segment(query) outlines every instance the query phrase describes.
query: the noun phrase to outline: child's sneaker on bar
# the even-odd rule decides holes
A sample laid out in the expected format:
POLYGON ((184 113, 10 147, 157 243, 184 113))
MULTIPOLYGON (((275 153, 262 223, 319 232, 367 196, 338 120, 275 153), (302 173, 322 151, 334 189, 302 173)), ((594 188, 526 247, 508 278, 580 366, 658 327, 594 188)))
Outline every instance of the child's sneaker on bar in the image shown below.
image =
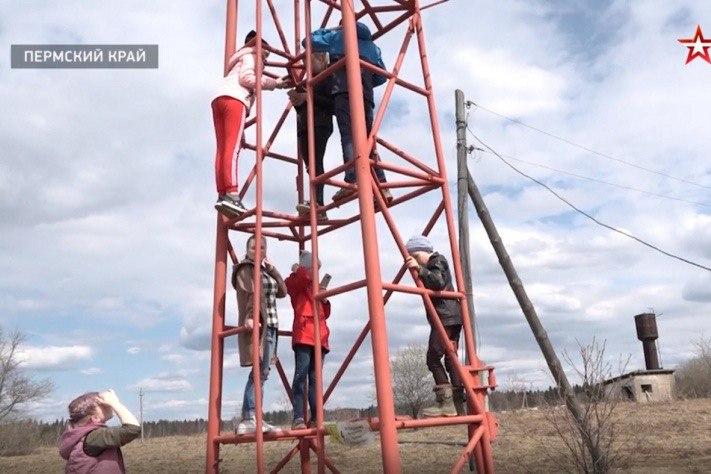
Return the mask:
POLYGON ((351 196, 351 195, 356 193, 356 191, 348 188, 341 188, 337 193, 333 195, 333 201, 339 201, 346 198, 351 196))
POLYGON ((217 198, 218 200, 215 205, 216 209, 229 217, 239 216, 247 211, 237 193, 227 193, 217 198))
POLYGON ((241 435, 253 433, 256 431, 256 420, 252 419, 244 419, 239 423, 236 431, 238 435, 241 435))
POLYGON ((305 201, 298 203, 296 206, 296 210, 300 216, 308 216, 308 215, 310 211, 310 201, 305 201))

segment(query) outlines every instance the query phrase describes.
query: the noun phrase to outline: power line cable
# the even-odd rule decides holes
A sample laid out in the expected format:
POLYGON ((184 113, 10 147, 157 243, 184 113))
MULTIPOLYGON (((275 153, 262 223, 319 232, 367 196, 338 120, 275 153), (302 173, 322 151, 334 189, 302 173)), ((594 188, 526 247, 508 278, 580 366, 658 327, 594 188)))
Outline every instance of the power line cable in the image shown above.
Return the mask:
MULTIPOLYGON (((711 207, 711 204, 695 201, 693 201, 669 195, 657 193, 643 189, 629 186, 622 184, 610 182, 596 178, 583 175, 559 169, 543 164, 525 160, 509 155, 501 155, 506 158, 512 160, 522 163, 542 168, 566 175, 589 181, 607 185, 656 197, 678 201, 705 207, 711 207)), ((488 150, 481 150, 490 153, 488 150)))
POLYGON ((531 176, 520 170, 508 161, 502 156, 472 132, 470 128, 467 126, 468 131, 474 139, 496 156, 509 167, 519 174, 529 179, 545 188, 552 194, 571 208, 599 225, 636 241, 641 244, 665 255, 691 265, 711 272, 711 267, 700 264, 664 250, 631 234, 607 224, 599 220, 590 214, 582 210, 543 182, 531 176))
POLYGON ((482 110, 516 124, 545 135, 551 138, 555 139, 603 158, 617 162, 651 173, 670 179, 706 189, 711 189, 711 186, 701 184, 687 179, 674 176, 664 172, 653 169, 600 152, 581 144, 575 142, 569 139, 541 129, 482 106, 469 100, 466 104, 472 105, 482 110))

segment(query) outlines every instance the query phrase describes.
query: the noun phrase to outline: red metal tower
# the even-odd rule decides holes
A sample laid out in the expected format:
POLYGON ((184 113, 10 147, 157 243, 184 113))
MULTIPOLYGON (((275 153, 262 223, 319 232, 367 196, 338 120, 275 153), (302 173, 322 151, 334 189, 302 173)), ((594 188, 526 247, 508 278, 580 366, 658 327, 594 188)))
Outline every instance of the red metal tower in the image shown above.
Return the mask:
MULTIPOLYGON (((447 0, 440 0, 421 6, 419 0, 394 0, 371 6, 371 0, 360 0, 361 8, 356 10, 353 0, 293 0, 294 43, 292 51, 272 0, 242 1, 255 6, 257 74, 254 115, 245 126, 256 128, 255 143, 244 142, 244 148, 255 152, 255 163, 240 192, 243 196, 254 181, 256 185, 256 206, 236 220, 217 215, 216 251, 206 467, 206 472, 218 472, 220 444, 256 443, 256 460, 259 473, 265 471, 264 442, 289 441, 296 443, 271 471, 279 471, 296 453, 300 453, 302 472, 310 472, 309 456, 311 450, 317 454, 319 472, 339 472, 325 453, 323 407, 369 333, 371 337, 379 418, 370 420, 371 429, 379 431, 383 470, 389 473, 401 472, 397 429, 463 424, 468 426, 468 443, 451 470, 458 473, 473 455, 479 473, 493 472, 492 440, 496 432, 496 419, 485 409, 484 396, 496 384, 492 367, 486 366, 476 357, 474 338, 467 305, 433 90, 422 22, 422 11, 447 0), (220 433, 224 340, 248 329, 225 325, 225 312, 227 256, 237 260, 229 240, 229 231, 240 231, 296 243, 301 250, 309 241, 314 261, 318 258, 319 237, 338 230, 356 232, 353 223, 359 223, 362 237, 365 278, 325 291, 314 288, 313 300, 328 298, 361 288, 367 288, 368 320, 330 384, 324 392, 320 348, 316 345, 317 403, 316 427, 262 434, 262 391, 259 383, 255 384, 257 427, 255 434, 220 433), (469 415, 412 420, 395 416, 386 321, 384 307, 395 291, 422 297, 430 323, 448 349, 446 354, 464 382, 469 415), (291 109, 288 102, 267 140, 263 139, 263 109, 260 80, 262 74, 279 77, 267 68, 282 68, 307 91, 309 165, 307 169, 311 207, 309 218, 263 208, 263 159, 270 158, 294 164, 298 199, 304 199, 303 167, 299 158, 275 152, 271 148, 291 109), (421 231, 426 236, 441 217, 445 219, 457 289, 453 292, 426 290, 415 273, 411 273, 414 286, 399 283, 407 271, 404 264, 390 283, 382 279, 375 218, 380 213, 404 259, 407 253, 390 209, 424 195, 436 196, 434 212, 421 231), (316 176, 314 160, 313 89, 318 82, 340 68, 346 68, 355 160, 316 176), (422 97, 426 101, 429 123, 421 132, 431 133, 436 163, 433 168, 378 134, 396 84, 422 97), (326 5, 321 28, 340 12, 344 36, 345 56, 316 77, 311 74, 311 41, 308 32, 312 31, 312 3, 326 5), (361 59, 358 52, 356 21, 368 17, 375 27, 374 40, 406 26, 401 47, 391 70, 383 70, 361 59), (456 298, 461 304, 467 361, 461 364, 430 301, 433 296, 456 298), (368 69, 387 78, 382 99, 376 111, 371 134, 366 131, 360 68, 368 69), (423 79, 422 86, 407 81, 398 76, 413 36, 416 41, 423 79), (263 6, 265 2, 280 39, 279 46, 267 46, 279 61, 262 61, 263 6), (317 207, 314 187, 320 183, 339 188, 348 188, 358 192, 339 202, 317 207), (359 208, 351 217, 320 222, 316 212, 342 206, 357 198, 359 208), (385 160, 374 162, 368 158, 377 144, 407 165, 399 165, 385 160), (403 178, 379 184, 373 176, 377 167, 403 178), (353 165, 358 179, 355 186, 334 178, 353 165), (382 189, 408 190, 388 204, 383 198, 382 189), (481 372, 488 374, 486 386, 480 383, 481 372)), ((238 0, 227 0, 225 63, 235 50, 238 0)), ((255 372, 259 374, 258 331, 252 331, 253 359, 256 363, 255 372)), ((277 369, 288 396, 292 399, 291 388, 281 364, 277 362, 277 369)), ((259 285, 255 285, 255 321, 259 320, 259 285)), ((312 265, 312 281, 319 281, 318 265, 312 265)), ((280 331, 280 337, 290 337, 290 331, 280 331)), ((255 260, 259 262, 261 250, 257 248, 255 260)))

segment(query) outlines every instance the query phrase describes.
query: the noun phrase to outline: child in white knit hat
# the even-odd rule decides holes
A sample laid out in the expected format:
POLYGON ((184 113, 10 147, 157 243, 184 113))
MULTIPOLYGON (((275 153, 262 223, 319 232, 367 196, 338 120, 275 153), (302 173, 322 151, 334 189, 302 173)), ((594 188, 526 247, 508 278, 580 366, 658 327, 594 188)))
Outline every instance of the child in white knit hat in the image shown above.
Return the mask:
MULTIPOLYGON (((456 371, 449 360, 445 355, 445 349, 433 327, 431 327, 426 358, 428 368, 431 372, 435 381, 436 406, 423 411, 423 416, 451 416, 464 414, 464 391, 456 371), (444 365, 441 363, 444 356, 444 365)), ((427 236, 414 236, 408 240, 405 246, 409 254, 405 261, 406 265, 417 272, 421 281, 426 288, 437 291, 454 291, 451 272, 446 257, 434 251, 433 245, 427 236)), ((448 338, 455 348, 458 348, 462 324, 461 309, 459 301, 455 299, 433 297, 432 302, 443 325, 448 338)))

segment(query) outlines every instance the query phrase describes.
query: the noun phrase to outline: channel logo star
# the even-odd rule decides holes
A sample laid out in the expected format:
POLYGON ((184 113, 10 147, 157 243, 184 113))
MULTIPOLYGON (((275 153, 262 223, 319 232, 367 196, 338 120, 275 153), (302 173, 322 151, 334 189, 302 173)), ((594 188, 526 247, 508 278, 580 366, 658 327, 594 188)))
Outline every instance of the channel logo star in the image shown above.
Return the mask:
POLYGON ((698 57, 699 57, 711 65, 711 58, 709 54, 709 49, 711 46, 711 39, 704 39, 700 25, 697 25, 696 31, 694 37, 687 39, 678 39, 678 42, 685 45, 689 50, 685 64, 687 64, 698 57))

